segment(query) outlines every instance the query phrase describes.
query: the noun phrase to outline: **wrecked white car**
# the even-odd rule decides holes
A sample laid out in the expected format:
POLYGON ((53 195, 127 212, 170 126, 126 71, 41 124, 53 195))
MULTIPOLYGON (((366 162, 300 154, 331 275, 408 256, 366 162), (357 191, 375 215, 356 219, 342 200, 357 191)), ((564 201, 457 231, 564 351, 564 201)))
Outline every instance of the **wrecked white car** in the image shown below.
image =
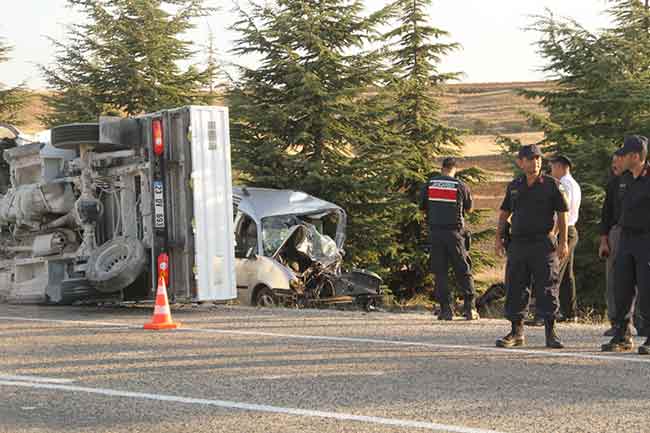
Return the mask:
POLYGON ((374 273, 362 270, 342 271, 343 245, 345 240, 346 212, 336 205, 301 192, 258 188, 234 187, 233 192, 233 203, 235 207, 235 262, 238 297, 243 304, 262 306, 284 305, 302 307, 309 307, 333 304, 355 304, 364 309, 373 309, 381 299, 381 278, 374 273))

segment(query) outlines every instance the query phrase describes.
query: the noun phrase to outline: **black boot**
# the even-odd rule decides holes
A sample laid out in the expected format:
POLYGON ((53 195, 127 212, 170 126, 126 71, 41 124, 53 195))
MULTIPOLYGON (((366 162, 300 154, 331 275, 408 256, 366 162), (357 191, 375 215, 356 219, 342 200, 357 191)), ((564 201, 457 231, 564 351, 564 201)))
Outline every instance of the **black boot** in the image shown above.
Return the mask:
POLYGON ((497 340, 496 345, 497 347, 506 348, 520 347, 524 345, 525 341, 524 335, 523 320, 511 321, 511 332, 504 337, 497 340))
POLYGON ((560 340, 556 332, 555 327, 555 319, 548 319, 544 321, 545 328, 546 346, 547 348, 560 349, 564 348, 564 346, 560 340))
POLYGON ((473 297, 467 296, 464 300, 464 316, 467 321, 479 320, 480 317, 475 305, 475 301, 473 297))
MULTIPOLYGON (((650 355, 650 337, 648 337, 644 343, 644 344, 639 347, 638 352, 639 354, 644 355, 650 355)), ((647 332, 643 332, 646 334, 647 334, 647 332)))
MULTIPOLYGON (((612 337, 616 336, 617 329, 616 324, 612 323, 610 328, 603 334, 603 336, 608 337, 612 337)), ((636 336, 634 335, 650 337, 647 335, 642 335, 642 333, 637 333, 637 330, 630 324, 628 327, 628 332, 630 336, 636 336)))
POLYGON ((604 352, 631 352, 634 348, 634 342, 630 330, 630 326, 627 325, 625 326, 616 325, 616 332, 613 338, 607 343, 601 346, 601 350, 604 352))
POLYGON ((442 303, 440 311, 438 315, 438 320, 448 321, 452 321, 453 319, 453 312, 452 308, 450 304, 446 304, 442 303))
POLYGON ((612 323, 609 329, 604 332, 603 336, 608 337, 614 337, 616 334, 616 326, 612 323))
POLYGON ((525 321, 524 323, 526 326, 537 327, 541 327, 545 325, 544 320, 538 316, 534 316, 534 318, 525 321))

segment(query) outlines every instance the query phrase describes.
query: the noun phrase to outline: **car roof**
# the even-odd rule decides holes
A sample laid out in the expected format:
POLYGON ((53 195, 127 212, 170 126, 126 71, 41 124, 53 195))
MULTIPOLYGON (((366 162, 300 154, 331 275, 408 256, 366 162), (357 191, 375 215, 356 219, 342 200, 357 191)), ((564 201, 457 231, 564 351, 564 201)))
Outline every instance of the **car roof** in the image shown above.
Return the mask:
POLYGON ((260 220, 266 217, 273 216, 287 215, 291 214, 302 215, 326 211, 336 210, 344 213, 343 209, 335 204, 320 199, 300 191, 250 187, 233 186, 233 200, 235 204, 239 209, 255 219, 260 220))

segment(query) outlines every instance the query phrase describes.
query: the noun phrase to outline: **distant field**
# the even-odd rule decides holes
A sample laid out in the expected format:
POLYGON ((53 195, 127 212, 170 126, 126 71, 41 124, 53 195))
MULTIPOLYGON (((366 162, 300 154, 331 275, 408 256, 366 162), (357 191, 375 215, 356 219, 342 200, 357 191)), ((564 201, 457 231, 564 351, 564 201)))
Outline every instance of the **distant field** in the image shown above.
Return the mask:
POLYGON ((517 93, 523 89, 538 90, 551 88, 553 83, 531 82, 530 83, 460 84, 447 86, 441 98, 444 112, 442 117, 452 126, 466 130, 473 135, 490 135, 529 132, 536 132, 527 123, 523 113, 529 112, 543 115, 544 111, 536 100, 529 100, 517 93))
MULTIPOLYGON (((485 135, 467 135, 463 136, 463 140, 465 143, 463 154, 468 157, 474 156, 498 154, 502 151, 496 144, 497 135, 487 134, 485 135)), ((543 132, 526 132, 524 133, 504 133, 503 135, 514 139, 518 139, 524 144, 529 144, 537 142, 543 139, 543 132)))
MULTIPOLYGON (((39 119, 45 112, 46 108, 43 98, 46 94, 43 92, 32 92, 27 104, 20 114, 20 125, 17 125, 21 131, 28 133, 33 133, 45 129, 39 119)), ((1 134, 5 133, 4 129, 0 133, 1 134)))

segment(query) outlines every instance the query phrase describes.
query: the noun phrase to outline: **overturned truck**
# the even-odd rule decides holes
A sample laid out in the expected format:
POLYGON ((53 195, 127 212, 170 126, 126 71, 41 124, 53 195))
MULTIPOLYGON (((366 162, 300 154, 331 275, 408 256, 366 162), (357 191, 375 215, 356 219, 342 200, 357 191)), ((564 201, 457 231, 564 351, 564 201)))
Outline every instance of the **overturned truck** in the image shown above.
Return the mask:
POLYGON ((13 127, 1 125, 10 136, 0 140, 3 157, 0 168, 0 300, 16 303, 44 303, 67 304, 76 302, 105 300, 120 301, 149 299, 154 294, 159 274, 166 278, 170 298, 179 301, 218 301, 236 298, 234 259, 233 219, 227 109, 220 107, 184 107, 131 118, 101 117, 99 122, 58 126, 40 139, 26 139, 13 127))

